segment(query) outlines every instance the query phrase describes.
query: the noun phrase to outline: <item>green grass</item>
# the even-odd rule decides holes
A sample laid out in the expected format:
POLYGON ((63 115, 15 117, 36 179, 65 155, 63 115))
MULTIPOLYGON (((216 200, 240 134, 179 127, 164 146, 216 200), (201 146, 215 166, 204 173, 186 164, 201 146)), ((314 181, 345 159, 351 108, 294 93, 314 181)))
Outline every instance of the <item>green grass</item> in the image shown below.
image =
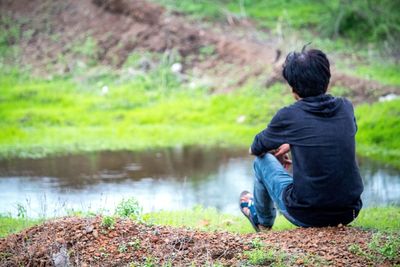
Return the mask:
MULTIPOLYGON (((322 1, 310 0, 305 1, 293 0, 272 0, 268 1, 262 0, 229 1, 223 0, 212 1, 208 0, 180 1, 172 0, 152 0, 161 4, 172 10, 177 10, 188 14, 196 18, 216 20, 221 20, 225 18, 227 13, 239 17, 249 17, 258 21, 263 26, 270 28, 276 27, 277 22, 283 22, 291 24, 295 27, 314 26, 321 22, 321 12, 327 11, 327 6, 322 1)), ((332 1, 333 5, 337 5, 338 1, 332 1)))
POLYGON ((105 77, 89 77, 83 82, 76 83, 72 78, 58 79, 47 81, 24 78, 14 73, 0 75, 0 85, 2 92, 0 99, 0 128, 0 157, 38 157, 58 153, 72 153, 84 151, 117 150, 121 149, 142 150, 149 148, 189 145, 219 146, 246 146, 250 144, 255 133, 262 129, 270 118, 279 107, 292 101, 290 95, 285 93, 285 87, 278 85, 268 90, 254 89, 251 84, 230 94, 218 95, 211 95, 203 88, 190 89, 184 84, 180 84, 167 67, 148 74, 139 75, 129 80, 122 80, 105 77), (102 95, 103 86, 108 86, 109 91, 106 95, 102 95), (244 122, 237 122, 240 115, 245 117, 244 122))
POLYGON ((189 0, 185 1, 169 0, 154 0, 152 1, 163 5, 172 10, 177 10, 185 13, 198 19, 211 20, 220 20, 227 19, 228 16, 233 16, 239 18, 249 18, 256 22, 261 26, 278 30, 283 27, 289 27, 298 30, 310 30, 318 32, 319 36, 332 37, 342 36, 356 42, 364 41, 375 42, 381 42, 385 40, 395 44, 395 40, 399 37, 400 29, 398 26, 400 21, 400 17, 398 13, 399 3, 394 1, 384 0, 377 4, 373 4, 367 1, 359 0, 344 3, 338 0, 328 1, 306 0, 218 0, 214 1, 208 0, 189 0))
POLYGON ((400 65, 391 64, 383 63, 378 64, 376 63, 371 65, 367 65, 356 67, 354 74, 361 77, 372 80, 378 81, 384 84, 400 86, 400 74, 399 76, 400 69, 400 65))
POLYGON ((4 237, 12 233, 15 233, 27 228, 37 225, 43 222, 44 220, 39 219, 19 218, 15 218, 8 215, 1 215, 0 213, 0 238, 4 237))
MULTIPOLYGON (((172 74, 167 66, 161 65, 150 73, 127 78, 113 73, 96 72, 83 77, 78 83, 76 77, 56 78, 52 80, 37 80, 12 70, 0 76, 0 85, 2 92, 0 99, 0 157, 42 157, 48 155, 107 150, 142 150, 153 148, 193 145, 229 147, 247 147, 252 141, 255 134, 265 127, 272 116, 280 107, 292 103, 288 88, 278 84, 267 90, 259 88, 253 82, 229 94, 209 94, 204 87, 189 89, 187 84, 179 82, 178 78, 172 74), (104 95, 101 89, 107 85, 110 91, 104 95), (245 118, 242 123, 238 118, 245 118)), ((359 154, 399 167, 400 143, 397 137, 400 136, 400 100, 387 102, 361 105, 356 108, 356 114, 359 130, 357 134, 357 149, 359 154)), ((334 87, 332 93, 346 95, 346 88, 334 87)))
MULTIPOLYGON (((208 231, 214 231, 216 230, 233 232, 238 233, 250 233, 254 232, 253 228, 245 217, 241 216, 240 217, 227 214, 223 214, 212 208, 203 208, 200 206, 194 207, 196 208, 179 211, 163 211, 148 213, 143 216, 144 221, 151 224, 162 225, 166 225, 176 227, 186 227, 208 231)), ((275 230, 285 230, 295 228, 282 216, 278 216, 275 224, 273 228, 275 230)))
MULTIPOLYGON (((150 213, 144 215, 144 220, 149 223, 179 227, 187 227, 209 231, 221 230, 238 233, 252 233, 254 231, 247 219, 243 216, 238 217, 233 215, 222 214, 211 208, 205 209, 201 207, 196 207, 192 209, 180 211, 162 211, 150 213)), ((373 229, 383 231, 400 231, 400 207, 392 206, 388 207, 378 207, 362 209, 358 217, 350 224, 353 226, 360 227, 366 229, 373 229)), ((282 216, 278 215, 272 230, 279 231, 293 229, 296 227, 293 225, 282 216)))
MULTIPOLYGON (((175 227, 183 227, 202 230, 203 231, 225 231, 244 234, 247 233, 255 233, 247 219, 242 216, 238 216, 220 213, 215 208, 204 208, 197 206, 192 209, 177 211, 161 211, 144 214, 142 217, 145 224, 164 225, 175 227)), ((388 232, 400 232, 400 207, 390 206, 392 207, 379 207, 362 209, 359 215, 351 225, 357 227, 369 230, 374 230, 388 232)), ((7 215, 0 215, 0 237, 4 237, 12 233, 18 232, 26 228, 39 224, 45 220, 41 219, 15 218, 7 215)), ((272 230, 279 231, 294 229, 296 227, 288 222, 283 216, 278 215, 272 230)), ((114 217, 106 216, 102 219, 105 227, 113 227, 114 223, 114 217)))
POLYGON ((400 163, 399 159, 400 155, 400 126, 399 122, 400 118, 400 99, 391 101, 369 104, 365 104, 357 107, 356 112, 356 116, 359 129, 357 136, 357 147, 358 153, 369 157, 381 162, 387 163, 400 168, 400 163))

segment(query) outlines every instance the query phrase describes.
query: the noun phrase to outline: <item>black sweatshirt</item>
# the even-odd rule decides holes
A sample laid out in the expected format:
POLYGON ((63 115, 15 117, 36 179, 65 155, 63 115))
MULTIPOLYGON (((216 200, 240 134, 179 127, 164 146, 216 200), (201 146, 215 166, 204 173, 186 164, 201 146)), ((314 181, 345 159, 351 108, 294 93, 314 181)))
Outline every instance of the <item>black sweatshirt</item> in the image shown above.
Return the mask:
POLYGON ((323 94, 318 96, 304 98, 289 106, 280 109, 272 119, 268 127, 256 136, 251 147, 252 153, 257 156, 276 148, 285 143, 290 144, 293 163, 293 183, 286 188, 283 194, 284 202, 290 215, 302 222, 316 226, 322 226, 346 224, 352 221, 357 215, 362 206, 360 196, 364 188, 355 157, 355 136, 357 127, 351 102, 343 98, 336 98, 330 95, 323 94))

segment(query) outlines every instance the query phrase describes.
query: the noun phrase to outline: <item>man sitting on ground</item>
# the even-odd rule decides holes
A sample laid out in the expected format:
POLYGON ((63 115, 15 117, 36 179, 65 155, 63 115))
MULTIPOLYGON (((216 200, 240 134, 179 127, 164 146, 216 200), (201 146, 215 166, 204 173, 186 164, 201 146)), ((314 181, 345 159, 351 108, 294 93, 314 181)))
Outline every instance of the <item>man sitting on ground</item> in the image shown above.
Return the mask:
POLYGON ((316 227, 346 225, 356 218, 362 206, 360 196, 363 190, 363 186, 355 156, 355 136, 357 129, 353 107, 350 101, 344 98, 336 98, 326 93, 330 78, 330 64, 325 54, 319 50, 307 50, 303 48, 302 52, 291 52, 286 58, 283 68, 283 76, 290 86, 294 97, 297 101, 293 104, 279 110, 272 119, 267 128, 256 135, 250 149, 251 154, 257 156, 254 163, 255 176, 254 187, 254 196, 247 191, 242 192, 240 199, 240 206, 243 213, 250 221, 256 232, 273 227, 276 215, 276 208, 293 224, 303 227, 316 227), (293 162, 293 177, 287 170, 291 163, 288 156, 290 150, 293 162))

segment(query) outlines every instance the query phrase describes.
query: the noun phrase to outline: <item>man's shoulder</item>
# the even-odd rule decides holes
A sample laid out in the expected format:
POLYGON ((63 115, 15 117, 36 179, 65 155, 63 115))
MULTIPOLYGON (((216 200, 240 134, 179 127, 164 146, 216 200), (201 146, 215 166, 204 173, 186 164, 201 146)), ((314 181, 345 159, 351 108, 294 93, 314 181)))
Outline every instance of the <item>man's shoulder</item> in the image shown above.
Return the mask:
POLYGON ((298 101, 289 105, 285 106, 278 110, 277 114, 280 114, 280 116, 290 115, 297 114, 301 109, 298 104, 298 101))

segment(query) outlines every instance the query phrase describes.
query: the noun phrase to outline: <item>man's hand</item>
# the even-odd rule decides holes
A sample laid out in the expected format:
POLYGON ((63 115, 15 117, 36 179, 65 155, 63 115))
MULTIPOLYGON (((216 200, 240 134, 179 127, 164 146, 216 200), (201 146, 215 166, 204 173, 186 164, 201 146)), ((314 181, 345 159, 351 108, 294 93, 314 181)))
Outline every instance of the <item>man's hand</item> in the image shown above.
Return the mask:
POLYGON ((274 153, 275 157, 277 158, 286 170, 290 170, 289 169, 292 163, 292 161, 290 160, 288 152, 290 151, 290 145, 288 144, 282 144, 274 153))
POLYGON ((277 157, 281 156, 288 153, 290 150, 290 145, 288 144, 282 144, 280 147, 275 150, 274 155, 277 157))

